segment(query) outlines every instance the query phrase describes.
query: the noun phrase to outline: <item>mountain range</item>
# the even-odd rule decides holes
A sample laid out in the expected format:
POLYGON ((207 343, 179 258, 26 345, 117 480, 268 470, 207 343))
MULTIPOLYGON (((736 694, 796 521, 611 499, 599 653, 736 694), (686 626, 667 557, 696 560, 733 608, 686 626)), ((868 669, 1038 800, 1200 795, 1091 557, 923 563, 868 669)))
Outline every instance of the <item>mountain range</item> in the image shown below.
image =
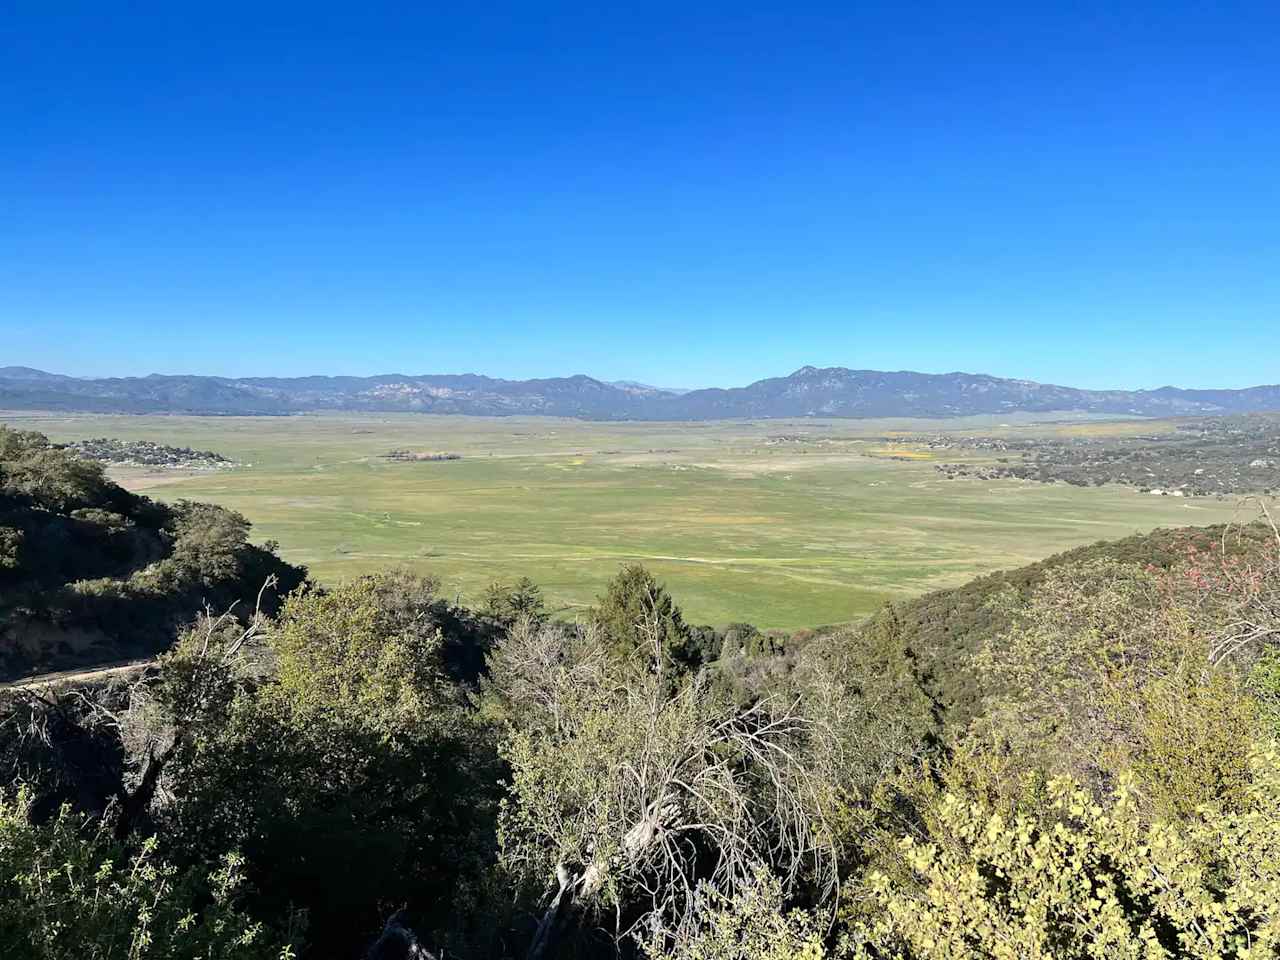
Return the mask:
POLYGON ((673 390, 626 381, 605 382, 584 375, 516 381, 471 374, 228 378, 191 375, 157 375, 123 378, 78 378, 12 365, 0 368, 0 410, 23 410, 220 415, 280 415, 312 411, 419 412, 440 414, 565 416, 597 420, 696 420, 786 417, 936 417, 1054 411, 1149 416, 1202 415, 1280 410, 1280 384, 1233 390, 1162 388, 1151 390, 1089 390, 969 373, 938 374, 804 367, 787 376, 761 380, 740 388, 673 390))

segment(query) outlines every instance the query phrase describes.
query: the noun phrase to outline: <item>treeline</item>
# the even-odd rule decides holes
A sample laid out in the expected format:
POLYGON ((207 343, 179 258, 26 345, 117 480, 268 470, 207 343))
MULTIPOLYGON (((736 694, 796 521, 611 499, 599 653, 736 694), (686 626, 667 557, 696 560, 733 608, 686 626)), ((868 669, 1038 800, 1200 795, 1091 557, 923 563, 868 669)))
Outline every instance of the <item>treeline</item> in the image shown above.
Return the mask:
POLYGON ((0 706, 0 955, 45 958, 659 957, 680 960, 843 960, 853 958, 1273 957, 1280 948, 1280 534, 1263 522, 1240 528, 1165 532, 1087 549, 883 611, 860 626, 781 641, 745 627, 708 631, 687 625, 674 597, 641 566, 624 567, 578 623, 552 619, 533 580, 494 584, 474 612, 447 602, 432 579, 393 571, 323 590, 305 583, 249 618, 202 615, 141 679, 7 693, 0 706))

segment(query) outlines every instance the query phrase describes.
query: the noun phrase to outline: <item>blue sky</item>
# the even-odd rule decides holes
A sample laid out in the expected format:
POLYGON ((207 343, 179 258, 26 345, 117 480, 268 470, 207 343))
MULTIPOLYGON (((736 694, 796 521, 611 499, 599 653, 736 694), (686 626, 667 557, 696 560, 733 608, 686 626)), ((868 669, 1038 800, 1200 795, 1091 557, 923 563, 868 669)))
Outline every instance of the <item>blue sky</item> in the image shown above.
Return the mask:
POLYGON ((992 373, 1088 387, 1242 386, 1280 378, 1280 3, 1127 2, 482 4, 84 4, 17 1, 0 22, 0 361, 83 375, 195 372, 227 375, 471 371, 514 377, 585 373, 679 386, 734 385, 811 364, 992 373))

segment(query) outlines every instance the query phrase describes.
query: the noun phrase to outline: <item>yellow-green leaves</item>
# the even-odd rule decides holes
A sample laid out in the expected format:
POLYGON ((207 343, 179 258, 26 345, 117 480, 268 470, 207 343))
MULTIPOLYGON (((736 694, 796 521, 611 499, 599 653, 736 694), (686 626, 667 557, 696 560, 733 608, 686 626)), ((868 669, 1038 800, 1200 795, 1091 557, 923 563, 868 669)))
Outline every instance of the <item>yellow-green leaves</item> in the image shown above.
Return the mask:
POLYGON ((857 956, 943 960, 1051 958, 1055 960, 1182 957, 1204 959, 1273 957, 1280 948, 1280 759, 1273 751, 1255 754, 1243 804, 1232 811, 1210 803, 1190 816, 1174 821, 1147 822, 1136 803, 1131 779, 1123 780, 1110 803, 1101 804, 1069 778, 1057 778, 1048 784, 1049 812, 1042 820, 1006 819, 986 802, 947 794, 935 806, 929 838, 904 837, 898 851, 909 872, 902 880, 874 871, 863 886, 879 911, 856 926, 857 956))
POLYGON ((443 674, 440 656, 442 638, 432 613, 432 583, 404 573, 364 577, 325 592, 313 591, 294 593, 285 603, 278 625, 268 638, 278 660, 279 689, 300 719, 318 711, 392 739, 420 729, 438 719, 444 706, 454 703, 455 695, 443 674))
POLYGON ((61 960, 70 956, 87 960, 272 960, 291 955, 291 946, 277 933, 250 919, 241 909, 244 860, 236 855, 225 856, 208 878, 180 871, 160 857, 154 837, 131 849, 114 842, 106 829, 64 808, 48 823, 37 825, 30 819, 30 798, 22 790, 13 799, 0 793, 0 957, 30 960, 61 960))

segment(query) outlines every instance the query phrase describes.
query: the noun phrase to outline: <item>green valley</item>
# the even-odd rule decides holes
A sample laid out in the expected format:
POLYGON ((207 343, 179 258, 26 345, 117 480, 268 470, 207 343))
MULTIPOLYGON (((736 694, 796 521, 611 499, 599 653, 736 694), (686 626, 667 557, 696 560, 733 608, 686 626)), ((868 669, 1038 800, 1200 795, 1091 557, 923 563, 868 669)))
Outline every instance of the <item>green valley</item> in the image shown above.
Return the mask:
POLYGON ((105 436, 216 451, 237 464, 224 470, 190 470, 112 464, 112 478, 162 501, 205 500, 236 510, 252 521, 255 541, 278 540, 282 557, 329 584, 396 565, 433 573, 447 594, 475 603, 489 582, 529 575, 540 584, 557 615, 573 619, 625 562, 640 561, 677 593, 690 621, 720 624, 744 619, 764 628, 794 629, 861 618, 887 599, 902 599, 1037 560, 1064 549, 1161 527, 1226 522, 1239 514, 1239 497, 1153 497, 1123 486, 1081 487, 1013 479, 945 478, 935 467, 940 462, 990 463, 997 453, 972 449, 938 451, 911 438, 942 434, 998 436, 1020 439, 1150 434, 1173 429, 1172 421, 1075 420, 1027 415, 936 420, 771 420, 692 423, 603 423, 532 417, 488 418, 402 414, 344 414, 273 417, 116 416, 14 413, 0 416, 11 427, 40 430, 57 443, 105 436), (395 450, 423 454, 417 461, 387 458, 395 450))

